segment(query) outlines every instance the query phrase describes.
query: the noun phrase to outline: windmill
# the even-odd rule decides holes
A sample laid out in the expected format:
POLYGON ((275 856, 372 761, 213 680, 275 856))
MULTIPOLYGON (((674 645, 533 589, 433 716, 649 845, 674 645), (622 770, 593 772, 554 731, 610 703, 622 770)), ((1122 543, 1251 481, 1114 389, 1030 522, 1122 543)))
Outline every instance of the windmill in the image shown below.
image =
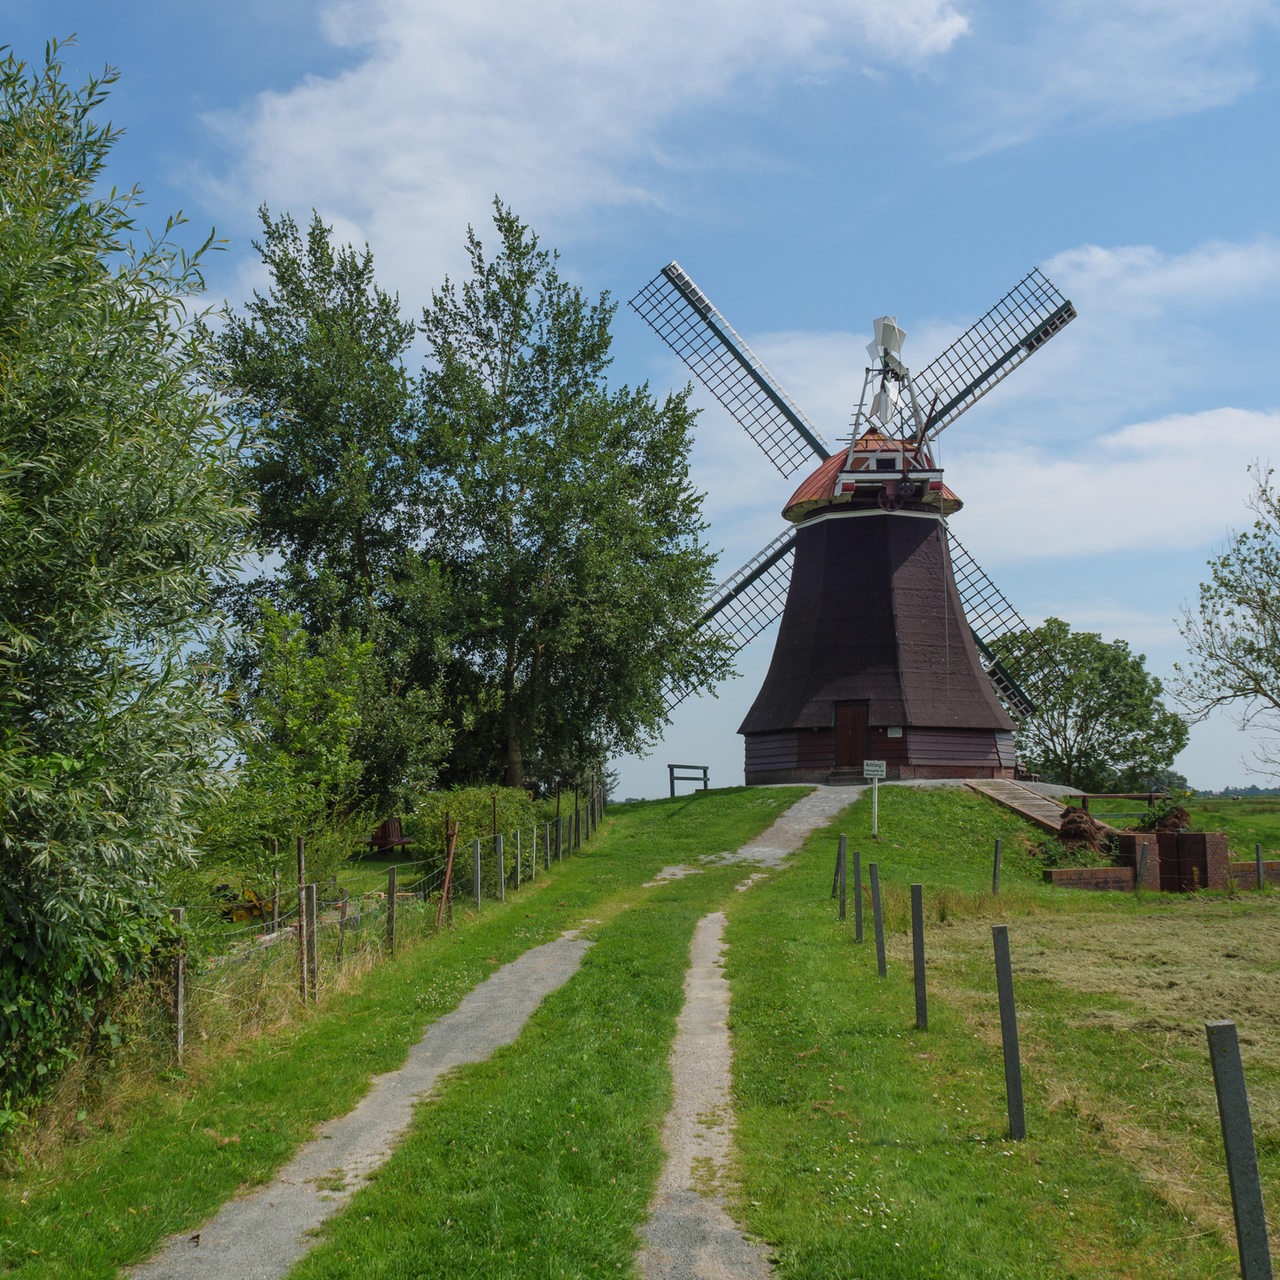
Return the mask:
POLYGON ((741 648, 782 615, 774 653, 764 684, 742 723, 747 784, 839 780, 860 776, 865 759, 885 760, 889 778, 1012 777, 1014 721, 1034 710, 1014 677, 993 656, 990 641, 1027 625, 948 529, 947 518, 963 505, 945 483, 931 449, 939 434, 1076 316, 1075 308, 1035 269, 918 375, 901 360, 904 334, 892 316, 879 318, 848 445, 833 452, 739 335, 677 263, 672 261, 629 302, 737 420, 785 478, 817 463, 782 509, 789 526, 719 587, 703 617, 741 648))

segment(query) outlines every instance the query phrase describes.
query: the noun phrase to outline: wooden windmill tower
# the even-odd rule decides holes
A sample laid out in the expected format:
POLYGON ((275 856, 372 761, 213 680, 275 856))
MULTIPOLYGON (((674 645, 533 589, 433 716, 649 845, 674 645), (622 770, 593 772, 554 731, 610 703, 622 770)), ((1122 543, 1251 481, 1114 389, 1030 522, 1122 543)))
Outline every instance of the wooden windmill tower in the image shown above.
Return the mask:
POLYGON ((885 760, 890 778, 1012 777, 1014 719, 1032 710, 1012 675, 993 659, 986 642, 1026 624, 948 530, 947 517, 963 505, 944 483, 930 446, 941 432, 1073 318, 1076 311, 1040 272, 1034 270, 920 374, 913 376, 901 359, 903 333, 891 316, 879 319, 849 444, 833 453, 749 348, 676 262, 670 263, 630 303, 736 418, 785 477, 819 461, 782 510, 791 525, 720 587, 704 619, 724 630, 740 648, 782 614, 773 660, 761 689, 742 724, 748 784, 828 780, 860 776, 865 759, 885 760))

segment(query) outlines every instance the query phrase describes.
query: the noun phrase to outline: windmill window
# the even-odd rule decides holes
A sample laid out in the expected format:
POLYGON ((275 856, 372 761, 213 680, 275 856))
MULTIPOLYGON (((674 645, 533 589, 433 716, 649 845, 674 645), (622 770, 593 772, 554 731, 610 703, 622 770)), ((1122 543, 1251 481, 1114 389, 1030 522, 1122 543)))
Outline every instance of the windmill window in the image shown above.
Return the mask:
POLYGON ((875 460, 875 469, 878 471, 896 471, 901 469, 901 459, 896 455, 889 455, 887 456, 877 456, 875 460))

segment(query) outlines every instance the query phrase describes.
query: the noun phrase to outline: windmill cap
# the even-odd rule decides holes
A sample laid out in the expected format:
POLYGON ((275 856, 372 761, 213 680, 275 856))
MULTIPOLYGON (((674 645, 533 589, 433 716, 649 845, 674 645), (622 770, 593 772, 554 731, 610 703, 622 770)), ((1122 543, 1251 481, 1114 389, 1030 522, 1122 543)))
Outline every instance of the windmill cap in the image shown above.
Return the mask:
MULTIPOLYGON (((893 482, 901 478, 901 461, 904 453, 914 461, 918 445, 886 436, 876 428, 871 428, 847 447, 831 455, 802 482, 783 508, 783 517, 793 523, 800 523, 821 510, 849 506, 877 506, 883 485, 874 481, 893 482), (891 471, 877 471, 874 457, 877 453, 895 455, 896 467, 891 471), (855 485, 848 480, 851 473, 873 482, 871 486, 855 485)), ((963 504, 956 494, 939 479, 928 481, 922 498, 911 505, 937 509, 945 516, 960 509, 963 504)))

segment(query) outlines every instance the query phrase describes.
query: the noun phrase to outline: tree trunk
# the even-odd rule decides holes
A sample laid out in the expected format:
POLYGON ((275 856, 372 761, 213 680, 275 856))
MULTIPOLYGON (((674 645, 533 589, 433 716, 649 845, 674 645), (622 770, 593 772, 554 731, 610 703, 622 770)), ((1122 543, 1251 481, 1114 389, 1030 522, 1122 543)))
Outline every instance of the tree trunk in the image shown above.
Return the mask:
POLYGON ((504 709, 504 729, 506 741, 506 757, 505 786, 513 788, 524 789, 524 758, 520 716, 515 704, 515 698, 509 698, 504 709))

